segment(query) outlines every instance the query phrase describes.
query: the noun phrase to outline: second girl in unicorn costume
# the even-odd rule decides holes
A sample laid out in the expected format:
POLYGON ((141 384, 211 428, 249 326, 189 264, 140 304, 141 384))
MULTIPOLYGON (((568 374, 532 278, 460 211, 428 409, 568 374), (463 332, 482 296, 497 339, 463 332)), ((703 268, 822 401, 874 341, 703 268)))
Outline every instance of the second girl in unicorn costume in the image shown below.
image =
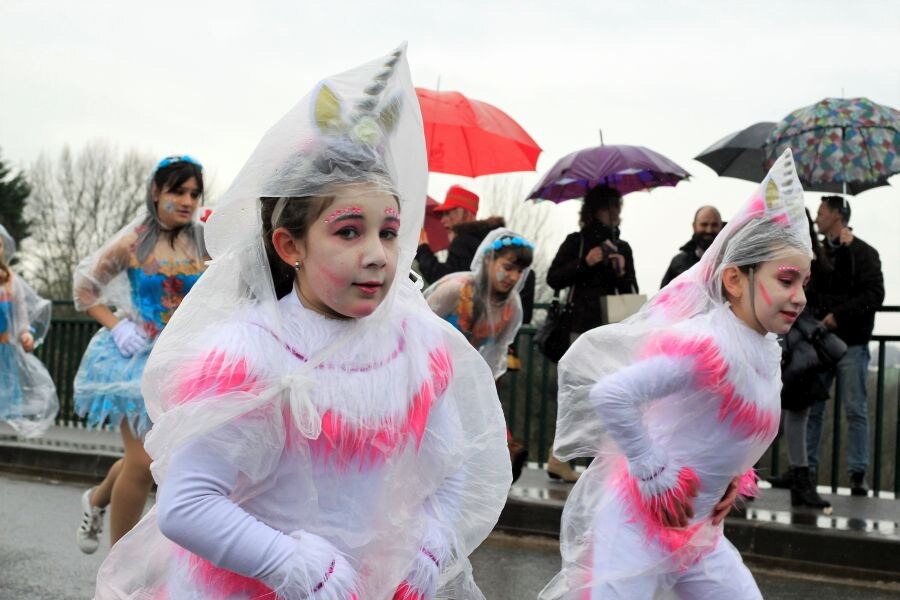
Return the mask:
POLYGON ((157 506, 114 548, 98 574, 96 598, 246 599, 483 599, 473 580, 468 555, 493 528, 511 484, 503 421, 489 368, 458 332, 431 312, 409 275, 424 214, 426 170, 422 123, 403 48, 391 55, 325 81, 268 131, 207 224, 207 243, 214 261, 162 334, 149 362, 143 388, 154 426, 146 440, 159 490, 157 506))
POLYGON ((635 316, 622 323, 595 329, 581 336, 560 362, 560 396, 555 453, 567 460, 577 456, 597 456, 571 493, 564 510, 561 546, 563 569, 541 593, 541 599, 614 599, 653 598, 667 592, 686 599, 761 599, 752 576, 713 520, 714 508, 734 477, 743 474, 741 492, 753 495, 756 480, 752 468, 776 435, 780 410, 780 349, 772 333, 786 333, 806 303, 803 287, 810 272, 811 244, 803 208, 802 192, 789 150, 780 157, 747 205, 727 224, 698 264, 669 284, 635 316))

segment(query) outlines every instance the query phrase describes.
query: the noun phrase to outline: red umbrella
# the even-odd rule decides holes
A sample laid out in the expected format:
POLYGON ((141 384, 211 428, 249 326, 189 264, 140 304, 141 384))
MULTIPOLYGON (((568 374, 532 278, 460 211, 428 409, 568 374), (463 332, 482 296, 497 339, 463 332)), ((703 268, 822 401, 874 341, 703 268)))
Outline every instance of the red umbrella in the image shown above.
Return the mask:
POLYGON ((424 226, 428 240, 429 246, 434 253, 448 248, 450 243, 447 231, 441 222, 439 214, 433 212, 433 208, 441 205, 429 196, 426 198, 426 210, 424 226))
POLYGON ((490 174, 519 171, 534 170, 541 149, 529 135, 514 120, 501 110, 487 103, 467 98, 459 92, 447 91, 442 92, 416 88, 423 117, 428 155, 429 171, 473 177, 490 174))

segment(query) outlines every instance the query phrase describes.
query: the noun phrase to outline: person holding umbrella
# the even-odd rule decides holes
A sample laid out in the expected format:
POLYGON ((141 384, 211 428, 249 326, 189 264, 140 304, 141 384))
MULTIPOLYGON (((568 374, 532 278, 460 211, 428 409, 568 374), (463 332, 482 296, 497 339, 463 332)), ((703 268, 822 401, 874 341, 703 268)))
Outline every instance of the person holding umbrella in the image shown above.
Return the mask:
MULTIPOLYGON (((561 245, 548 270, 547 283, 556 291, 571 287, 569 303, 572 307, 570 335, 573 341, 581 334, 602 324, 601 296, 619 293, 630 293, 639 291, 630 244, 618 238, 622 200, 621 193, 605 184, 590 189, 584 199, 580 216, 581 230, 569 235, 561 245)), ((549 477, 571 483, 578 481, 578 474, 566 463, 559 460, 551 451, 546 468, 549 477)))
MULTIPOLYGON (((847 352, 839 361, 834 371, 826 375, 825 383, 828 390, 836 376, 848 422, 847 462, 852 496, 865 496, 869 492, 865 477, 868 465, 868 406, 866 392, 866 375, 870 358, 868 346, 874 327, 875 311, 884 301, 884 284, 879 255, 875 249, 856 236, 849 226, 851 211, 848 201, 842 195, 823 196, 815 220, 819 232, 824 236, 825 253, 833 265, 833 269, 816 286, 820 291, 816 315, 828 330, 832 331, 848 345, 847 352)), ((817 471, 825 402, 819 402, 811 406, 807 432, 807 449, 810 471, 817 471)))
POLYGON ((601 325, 601 296, 619 293, 636 293, 638 289, 632 250, 627 242, 619 238, 619 228, 621 220, 622 196, 616 189, 605 185, 600 185, 590 189, 585 197, 580 214, 580 231, 570 234, 562 243, 548 270, 547 281, 550 287, 557 291, 572 287, 572 337, 601 325))

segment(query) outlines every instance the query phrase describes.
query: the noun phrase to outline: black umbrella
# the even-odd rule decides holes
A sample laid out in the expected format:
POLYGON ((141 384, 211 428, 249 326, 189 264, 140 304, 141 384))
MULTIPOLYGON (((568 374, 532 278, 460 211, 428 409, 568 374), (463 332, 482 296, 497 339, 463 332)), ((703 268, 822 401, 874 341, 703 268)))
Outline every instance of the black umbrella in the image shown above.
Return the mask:
POLYGON ((755 182, 761 181, 767 174, 765 166, 766 154, 764 148, 765 142, 776 126, 776 122, 760 122, 725 137, 720 140, 696 156, 695 160, 703 163, 710 167, 719 175, 737 178, 755 182))

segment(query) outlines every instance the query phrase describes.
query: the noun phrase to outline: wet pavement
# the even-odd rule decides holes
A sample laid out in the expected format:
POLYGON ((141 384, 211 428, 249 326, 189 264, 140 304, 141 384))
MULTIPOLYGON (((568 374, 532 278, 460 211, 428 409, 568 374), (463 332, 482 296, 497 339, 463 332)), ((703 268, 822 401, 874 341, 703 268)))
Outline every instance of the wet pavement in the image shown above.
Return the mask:
MULTIPOLYGON (((92 597, 94 575, 108 550, 108 543, 104 542, 95 555, 83 555, 76 547, 74 535, 80 519, 79 499, 84 485, 35 478, 0 474, 0 523, 4 524, 0 540, 0 600, 84 600, 92 597)), ((473 554, 472 560, 476 579, 488 600, 517 600, 535 598, 542 587, 555 573, 559 564, 558 547, 553 539, 495 534, 473 554)), ((900 599, 900 584, 881 584, 874 582, 849 582, 827 577, 798 577, 788 573, 757 568, 751 565, 766 599, 815 598, 819 600, 869 599, 876 600, 900 599)))

